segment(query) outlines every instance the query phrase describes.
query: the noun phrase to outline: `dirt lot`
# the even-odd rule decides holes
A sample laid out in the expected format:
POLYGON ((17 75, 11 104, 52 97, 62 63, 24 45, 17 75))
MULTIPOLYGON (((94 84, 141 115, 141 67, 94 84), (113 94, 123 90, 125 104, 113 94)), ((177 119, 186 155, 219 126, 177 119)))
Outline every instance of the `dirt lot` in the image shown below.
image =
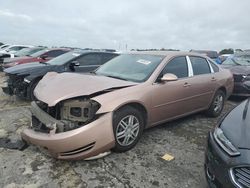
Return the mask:
MULTIPOLYGON (((0 187, 105 187, 158 187, 181 188, 189 187, 196 188, 206 187, 203 169, 204 153, 207 133, 216 123, 218 119, 208 118, 202 114, 198 114, 184 118, 180 120, 168 123, 145 131, 140 141, 135 148, 128 152, 124 153, 112 153, 104 158, 92 161, 79 161, 69 162, 56 160, 48 156, 32 145, 22 151, 18 150, 21 145, 19 133, 30 124, 30 120, 29 103, 3 94, 0 88, 0 187), (172 155, 176 158, 171 161, 166 161, 160 158, 167 153, 172 155)), ((240 101, 227 101, 223 114, 237 104, 240 101)), ((0 86, 2 83, 3 74, 0 73, 0 86)))

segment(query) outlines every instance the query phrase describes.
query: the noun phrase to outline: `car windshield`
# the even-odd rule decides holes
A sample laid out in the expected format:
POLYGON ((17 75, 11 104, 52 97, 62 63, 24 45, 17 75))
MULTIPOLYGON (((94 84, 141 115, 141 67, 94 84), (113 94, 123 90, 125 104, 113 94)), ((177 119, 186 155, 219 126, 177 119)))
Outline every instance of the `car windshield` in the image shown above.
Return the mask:
POLYGON ((76 50, 78 51, 71 51, 57 57, 52 59, 53 60, 48 61, 47 63, 51 65, 62 65, 75 58, 79 56, 84 52, 82 51, 76 50))
POLYGON ((223 63, 223 65, 242 65, 240 66, 245 65, 250 66, 250 60, 249 58, 235 57, 233 58, 227 58, 223 63))
POLYGON ((39 51, 30 55, 32 57, 38 57, 42 55, 43 54, 49 50, 45 49, 40 51, 39 51))
POLYGON ((123 54, 109 61, 103 65, 95 72, 97 75, 101 75, 116 78, 118 79, 131 81, 136 82, 143 82, 147 80, 156 68, 161 62, 163 60, 164 56, 149 55, 129 54, 123 54))

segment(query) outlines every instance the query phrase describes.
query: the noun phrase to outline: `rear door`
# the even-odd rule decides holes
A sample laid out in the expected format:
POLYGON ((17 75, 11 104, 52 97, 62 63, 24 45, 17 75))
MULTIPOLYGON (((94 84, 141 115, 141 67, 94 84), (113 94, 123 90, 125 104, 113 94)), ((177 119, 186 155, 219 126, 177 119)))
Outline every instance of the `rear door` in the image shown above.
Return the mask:
POLYGON ((192 89, 194 94, 193 99, 193 104, 192 106, 193 110, 207 108, 213 96, 215 88, 216 88, 216 80, 217 82, 216 73, 215 75, 213 69, 210 64, 211 63, 208 63, 207 59, 202 57, 196 56, 189 56, 190 63, 191 63, 193 72, 193 76, 190 79, 190 84, 192 85, 192 89))

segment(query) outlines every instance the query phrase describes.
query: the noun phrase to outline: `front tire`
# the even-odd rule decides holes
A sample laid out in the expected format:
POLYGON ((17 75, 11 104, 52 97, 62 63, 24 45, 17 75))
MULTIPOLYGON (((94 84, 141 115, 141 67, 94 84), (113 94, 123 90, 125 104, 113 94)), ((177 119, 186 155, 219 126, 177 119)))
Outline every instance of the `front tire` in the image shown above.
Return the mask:
POLYGON ((222 90, 218 90, 215 94, 213 99, 208 110, 206 111, 208 112, 206 112, 209 117, 218 117, 221 113, 224 107, 225 99, 225 94, 222 90))
POLYGON ((115 147, 112 149, 117 152, 123 152, 127 151, 131 149, 136 145, 140 138, 142 134, 144 126, 144 122, 143 117, 140 111, 132 107, 128 106, 127 107, 123 107, 123 108, 114 113, 113 122, 113 129, 115 140, 115 147))

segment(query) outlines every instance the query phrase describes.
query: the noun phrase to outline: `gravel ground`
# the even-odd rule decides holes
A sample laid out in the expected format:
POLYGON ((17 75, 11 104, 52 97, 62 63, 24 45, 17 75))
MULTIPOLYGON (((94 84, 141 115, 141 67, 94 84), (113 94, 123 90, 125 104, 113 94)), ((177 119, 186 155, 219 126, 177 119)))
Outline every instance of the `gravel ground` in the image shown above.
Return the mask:
MULTIPOLYGON (((0 187, 12 188, 13 187, 107 187, 146 187, 193 188, 200 188, 207 187, 203 171, 204 153, 208 131, 216 125, 218 118, 208 118, 202 114, 198 114, 152 128, 145 131, 141 139, 135 148, 125 153, 112 153, 104 158, 91 161, 62 161, 54 159, 32 145, 22 151, 17 148, 21 148, 20 136, 20 132, 30 124, 30 118, 29 103, 21 100, 15 97, 9 97, 0 90, 0 187), (165 161, 161 157, 167 153, 175 157, 173 161, 165 161)), ((239 100, 227 101, 223 114, 233 108, 239 102, 239 100)), ((2 83, 3 74, 0 73, 0 86, 2 83)))

